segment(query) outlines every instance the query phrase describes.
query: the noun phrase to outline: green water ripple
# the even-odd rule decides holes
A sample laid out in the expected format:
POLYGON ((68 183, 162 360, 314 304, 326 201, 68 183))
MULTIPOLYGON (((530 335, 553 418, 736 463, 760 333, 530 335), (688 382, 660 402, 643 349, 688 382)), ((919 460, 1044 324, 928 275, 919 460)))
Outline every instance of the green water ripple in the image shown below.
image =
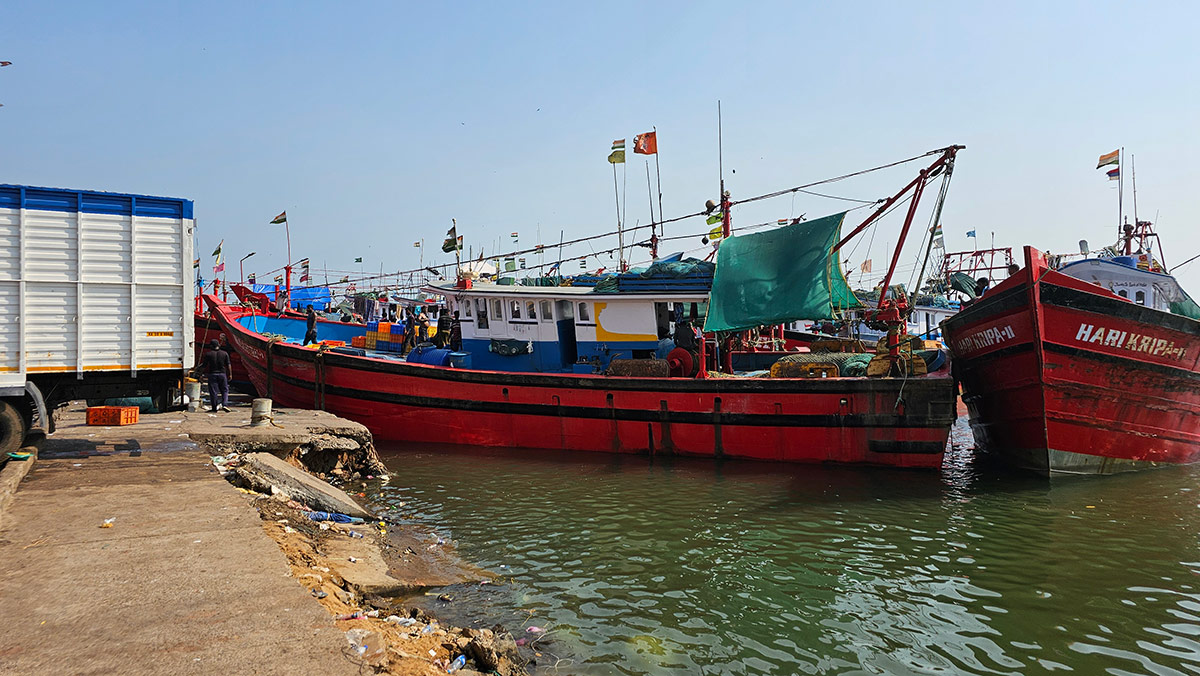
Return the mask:
POLYGON ((473 452, 406 448, 384 456, 396 477, 372 496, 374 500, 453 539, 463 556, 511 581, 502 584, 456 588, 457 607, 477 610, 519 632, 532 624, 552 630, 538 646, 545 660, 559 660, 576 674, 1019 674, 1058 671, 1081 673, 1200 673, 1200 514, 1194 469, 1174 469, 1120 477, 1060 481, 980 471, 962 449, 951 455, 942 474, 920 472, 558 454, 517 451, 473 452))

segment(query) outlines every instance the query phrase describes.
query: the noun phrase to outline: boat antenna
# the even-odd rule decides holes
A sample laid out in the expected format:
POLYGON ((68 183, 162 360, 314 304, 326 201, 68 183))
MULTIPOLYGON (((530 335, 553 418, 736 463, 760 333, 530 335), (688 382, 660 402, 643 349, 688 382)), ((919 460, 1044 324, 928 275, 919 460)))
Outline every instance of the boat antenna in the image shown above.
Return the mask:
POLYGON ((1135 156, 1131 156, 1130 158, 1131 162, 1131 181, 1132 185, 1133 207, 1135 221, 1135 225, 1139 224, 1137 210, 1136 183, 1136 179, 1135 156))
MULTIPOLYGON (((618 246, 618 259, 623 262, 623 229, 621 219, 621 212, 620 195, 618 187, 617 177, 616 162, 609 162, 612 164, 614 181, 614 193, 617 224, 618 246)), ((624 142, 622 139, 622 146, 624 142)))
POLYGON ((651 219, 651 235, 649 240, 652 259, 658 259, 657 247, 658 239, 655 227, 654 206, 653 195, 650 178, 648 159, 645 163, 649 204, 651 219))

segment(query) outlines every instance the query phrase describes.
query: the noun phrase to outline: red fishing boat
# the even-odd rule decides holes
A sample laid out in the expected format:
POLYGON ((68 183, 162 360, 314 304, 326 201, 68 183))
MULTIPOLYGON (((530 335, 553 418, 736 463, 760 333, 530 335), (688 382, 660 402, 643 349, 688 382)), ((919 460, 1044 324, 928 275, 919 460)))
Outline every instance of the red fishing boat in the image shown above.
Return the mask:
POLYGON ((1025 266, 943 323, 978 449, 1017 465, 1047 473, 1101 474, 1200 461, 1200 309, 1151 254, 1149 223, 1139 222, 1137 228, 1125 225, 1122 257, 1086 258, 1056 268, 1037 249, 1025 247, 1025 266))
POLYGON ((440 295, 462 321, 460 351, 419 347, 403 357, 394 352, 394 327, 385 323, 340 328, 366 335, 326 335, 356 347, 298 345, 304 320, 223 304, 215 295, 204 296, 213 316, 240 355, 258 392, 284 406, 323 409, 364 424, 380 439, 465 445, 721 457, 800 462, 835 462, 928 468, 940 468, 949 430, 956 417, 956 392, 945 352, 904 335, 905 318, 912 310, 903 294, 881 296, 877 307, 864 312, 842 274, 839 249, 912 193, 903 228, 883 286, 887 289, 926 183, 938 176, 948 183, 958 145, 932 152, 934 162, 844 238, 841 231, 845 212, 807 222, 796 221, 766 232, 729 238, 731 202, 722 185, 721 213, 723 236, 710 282, 701 284, 696 261, 657 262, 644 272, 623 274, 595 287, 473 283, 469 277, 425 288, 440 295), (865 355, 836 352, 779 354, 769 370, 737 371, 733 364, 743 337, 766 326, 773 337, 789 320, 839 318, 851 309, 890 331, 883 352, 865 355))

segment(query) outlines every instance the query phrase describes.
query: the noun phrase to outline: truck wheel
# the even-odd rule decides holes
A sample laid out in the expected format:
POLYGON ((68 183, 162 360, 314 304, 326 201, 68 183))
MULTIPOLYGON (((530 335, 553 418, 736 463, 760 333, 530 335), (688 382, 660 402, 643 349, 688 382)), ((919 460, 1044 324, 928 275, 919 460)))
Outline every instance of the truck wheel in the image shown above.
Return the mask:
POLYGON ((16 451, 21 447, 28 431, 28 427, 25 418, 19 410, 8 402, 0 401, 0 454, 16 451))

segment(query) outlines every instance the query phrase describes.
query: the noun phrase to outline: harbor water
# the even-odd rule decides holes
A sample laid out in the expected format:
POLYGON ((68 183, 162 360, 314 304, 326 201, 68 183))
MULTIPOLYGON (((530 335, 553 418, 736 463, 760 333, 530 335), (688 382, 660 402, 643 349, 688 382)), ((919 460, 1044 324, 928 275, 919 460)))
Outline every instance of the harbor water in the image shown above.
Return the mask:
POLYGON ((1200 469, 1175 468, 1122 476, 1055 480, 976 468, 962 419, 953 433, 956 445, 941 473, 505 450, 469 451, 409 447, 385 449, 385 460, 396 476, 371 496, 376 506, 432 527, 468 560, 501 576, 494 584, 455 586, 449 604, 424 597, 436 613, 483 624, 504 623, 516 636, 531 639, 540 673, 607 674, 1006 674, 1047 672, 1168 674, 1200 672, 1200 469))

